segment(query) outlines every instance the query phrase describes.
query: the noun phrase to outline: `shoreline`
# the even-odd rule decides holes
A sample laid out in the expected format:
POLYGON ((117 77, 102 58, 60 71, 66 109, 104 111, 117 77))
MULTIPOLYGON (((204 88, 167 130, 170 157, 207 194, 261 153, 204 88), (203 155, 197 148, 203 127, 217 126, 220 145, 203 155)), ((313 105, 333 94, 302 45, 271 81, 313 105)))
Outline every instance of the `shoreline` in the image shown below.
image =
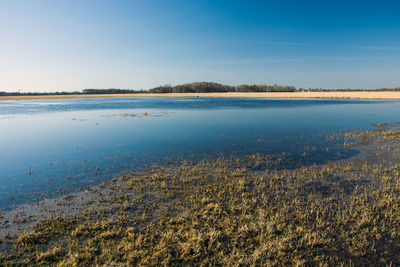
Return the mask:
POLYGON ((27 96, 0 96, 0 100, 36 100, 43 99, 47 100, 58 99, 75 99, 98 98, 154 98, 158 97, 162 98, 175 97, 214 97, 237 98, 254 98, 299 99, 372 99, 393 100, 400 99, 400 92, 394 91, 381 91, 365 92, 367 91, 353 92, 346 91, 344 92, 235 92, 213 93, 152 93, 144 94, 140 93, 136 94, 104 94, 82 95, 49 95, 27 96))
POLYGON ((86 191, 55 199, 48 199, 36 205, 26 206, 9 214, 1 214, 3 235, 0 239, 0 262, 4 265, 38 264, 43 265, 106 265, 130 263, 160 265, 179 262, 188 265, 203 263, 237 263, 236 255, 231 252, 238 248, 244 248, 239 255, 248 266, 257 261, 262 265, 302 265, 306 261, 312 265, 320 264, 322 255, 325 265, 342 265, 350 259, 358 266, 386 263, 398 263, 400 248, 398 228, 399 208, 395 203, 399 201, 398 148, 400 140, 400 130, 386 130, 351 132, 345 135, 347 147, 355 149, 360 148, 365 152, 347 162, 337 161, 291 169, 258 171, 257 165, 281 160, 266 156, 254 155, 242 159, 226 158, 204 161, 193 165, 188 162, 168 167, 152 168, 143 173, 132 173, 123 175, 86 191))
MULTIPOLYGON (((117 207, 114 198, 119 195, 123 195, 127 192, 116 191, 115 188, 123 188, 127 186, 127 176, 146 176, 152 171, 146 170, 143 172, 131 172, 127 175, 119 175, 110 180, 97 185, 91 186, 83 191, 79 191, 60 196, 47 198, 39 202, 25 203, 19 205, 9 210, 1 211, 0 215, 0 239, 6 236, 17 236, 25 232, 29 232, 33 230, 33 226, 44 220, 49 220, 55 217, 63 218, 74 217, 79 217, 92 210, 100 209, 99 203, 102 203, 102 209, 112 209, 117 207)), ((337 160, 321 164, 315 165, 322 168, 331 164, 344 165, 350 165, 362 162, 366 162, 371 163, 377 161, 376 152, 379 150, 376 144, 369 143, 361 145, 360 144, 352 146, 351 149, 359 152, 357 155, 344 159, 337 160)), ((270 173, 277 172, 281 173, 289 170, 285 168, 280 170, 272 169, 268 169, 262 170, 270 173)), ((171 167, 165 169, 176 169, 180 164, 175 164, 171 167)), ((312 168, 312 165, 295 168, 298 169, 304 168, 312 168)), ((162 170, 166 167, 158 166, 157 168, 162 170)))

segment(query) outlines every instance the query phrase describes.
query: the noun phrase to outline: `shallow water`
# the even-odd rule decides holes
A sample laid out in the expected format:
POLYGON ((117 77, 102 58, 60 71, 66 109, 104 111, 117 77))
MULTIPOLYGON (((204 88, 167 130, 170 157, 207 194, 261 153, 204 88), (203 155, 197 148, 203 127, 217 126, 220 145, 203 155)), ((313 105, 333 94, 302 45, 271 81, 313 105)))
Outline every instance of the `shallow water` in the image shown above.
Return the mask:
POLYGON ((342 159, 352 156, 358 152, 347 150, 339 146, 340 140, 326 144, 326 137, 350 130, 372 129, 374 123, 394 123, 399 121, 400 101, 326 100, 292 100, 233 98, 115 98, 109 99, 37 100, 23 101, 0 101, 0 208, 8 208, 18 204, 77 190, 108 180, 124 171, 135 171, 152 162, 163 161, 167 158, 174 160, 196 160, 209 156, 213 157, 251 154, 255 153, 276 155, 286 152, 287 168, 342 159))

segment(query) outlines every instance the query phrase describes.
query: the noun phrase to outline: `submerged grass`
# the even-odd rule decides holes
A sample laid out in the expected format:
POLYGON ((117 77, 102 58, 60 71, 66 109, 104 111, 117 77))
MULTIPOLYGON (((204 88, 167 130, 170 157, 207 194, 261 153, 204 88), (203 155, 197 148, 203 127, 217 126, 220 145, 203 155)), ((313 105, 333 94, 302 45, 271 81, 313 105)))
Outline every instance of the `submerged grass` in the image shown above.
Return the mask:
POLYGON ((130 174, 105 185, 108 189, 98 199, 97 208, 88 210, 78 216, 53 217, 36 224, 32 230, 14 237, 9 236, 1 240, 2 253, 0 259, 2 265, 40 264, 45 265, 262 265, 280 266, 285 265, 355 266, 366 265, 400 265, 400 179, 399 150, 400 132, 393 130, 374 131, 347 134, 348 146, 359 144, 373 144, 377 149, 370 159, 306 167, 289 170, 259 170, 258 166, 277 159, 256 155, 243 158, 223 158, 216 160, 206 160, 196 164, 185 162, 178 166, 158 167, 141 174, 130 174))

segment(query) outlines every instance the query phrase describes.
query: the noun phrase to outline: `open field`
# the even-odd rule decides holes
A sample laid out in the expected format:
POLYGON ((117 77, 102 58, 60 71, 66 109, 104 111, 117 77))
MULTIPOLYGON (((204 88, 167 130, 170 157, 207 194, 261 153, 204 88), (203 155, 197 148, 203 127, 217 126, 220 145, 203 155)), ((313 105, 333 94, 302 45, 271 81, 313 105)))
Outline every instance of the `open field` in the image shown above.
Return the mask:
POLYGON ((400 99, 400 92, 386 91, 379 91, 367 92, 363 91, 357 92, 351 92, 347 91, 345 92, 251 92, 247 93, 241 92, 211 93, 170 93, 156 94, 152 93, 148 94, 108 94, 74 95, 54 95, 32 96, 0 96, 0 100, 23 100, 46 99, 68 99, 91 98, 110 98, 133 97, 221 97, 266 98, 283 98, 306 99, 400 99))
POLYGON ((257 155, 240 158, 222 158, 215 160, 205 160, 196 164, 188 162, 162 167, 153 167, 142 173, 127 174, 86 192, 88 197, 75 196, 67 197, 52 206, 50 211, 36 209, 32 215, 30 208, 13 214, 13 218, 2 213, 3 236, 0 243, 0 264, 5 265, 39 264, 44 265, 206 265, 258 265, 279 266, 283 265, 356 266, 398 266, 400 262, 400 177, 399 152, 400 130, 381 130, 346 134, 346 146, 362 145, 376 148, 368 156, 346 162, 336 162, 293 169, 276 170, 283 158, 257 155), (28 222, 39 216, 43 221, 33 224, 28 222), (76 213, 72 211, 71 205, 80 207, 76 213))

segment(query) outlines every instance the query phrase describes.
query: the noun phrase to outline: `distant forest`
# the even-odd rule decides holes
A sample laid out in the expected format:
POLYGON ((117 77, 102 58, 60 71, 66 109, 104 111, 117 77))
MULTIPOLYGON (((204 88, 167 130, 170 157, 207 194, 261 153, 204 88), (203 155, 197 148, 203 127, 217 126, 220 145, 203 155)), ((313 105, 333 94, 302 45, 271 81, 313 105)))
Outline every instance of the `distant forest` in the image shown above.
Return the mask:
POLYGON ((275 85, 243 85, 233 86, 210 82, 196 82, 174 86, 166 85, 157 87, 147 90, 142 90, 120 89, 115 88, 105 89, 85 89, 81 91, 69 92, 49 92, 45 93, 41 92, 0 92, 0 96, 24 96, 47 95, 62 95, 97 94, 133 94, 138 93, 142 94, 149 93, 201 93, 224 92, 285 92, 308 91, 362 91, 400 91, 400 87, 394 88, 382 88, 369 90, 365 89, 323 89, 321 88, 297 89, 293 86, 275 85))
POLYGON ((196 82, 192 83, 174 86, 162 86, 154 88, 149 90, 150 93, 199 93, 222 92, 292 92, 296 91, 296 88, 292 86, 270 85, 244 85, 234 86, 224 85, 216 83, 210 82, 196 82))

